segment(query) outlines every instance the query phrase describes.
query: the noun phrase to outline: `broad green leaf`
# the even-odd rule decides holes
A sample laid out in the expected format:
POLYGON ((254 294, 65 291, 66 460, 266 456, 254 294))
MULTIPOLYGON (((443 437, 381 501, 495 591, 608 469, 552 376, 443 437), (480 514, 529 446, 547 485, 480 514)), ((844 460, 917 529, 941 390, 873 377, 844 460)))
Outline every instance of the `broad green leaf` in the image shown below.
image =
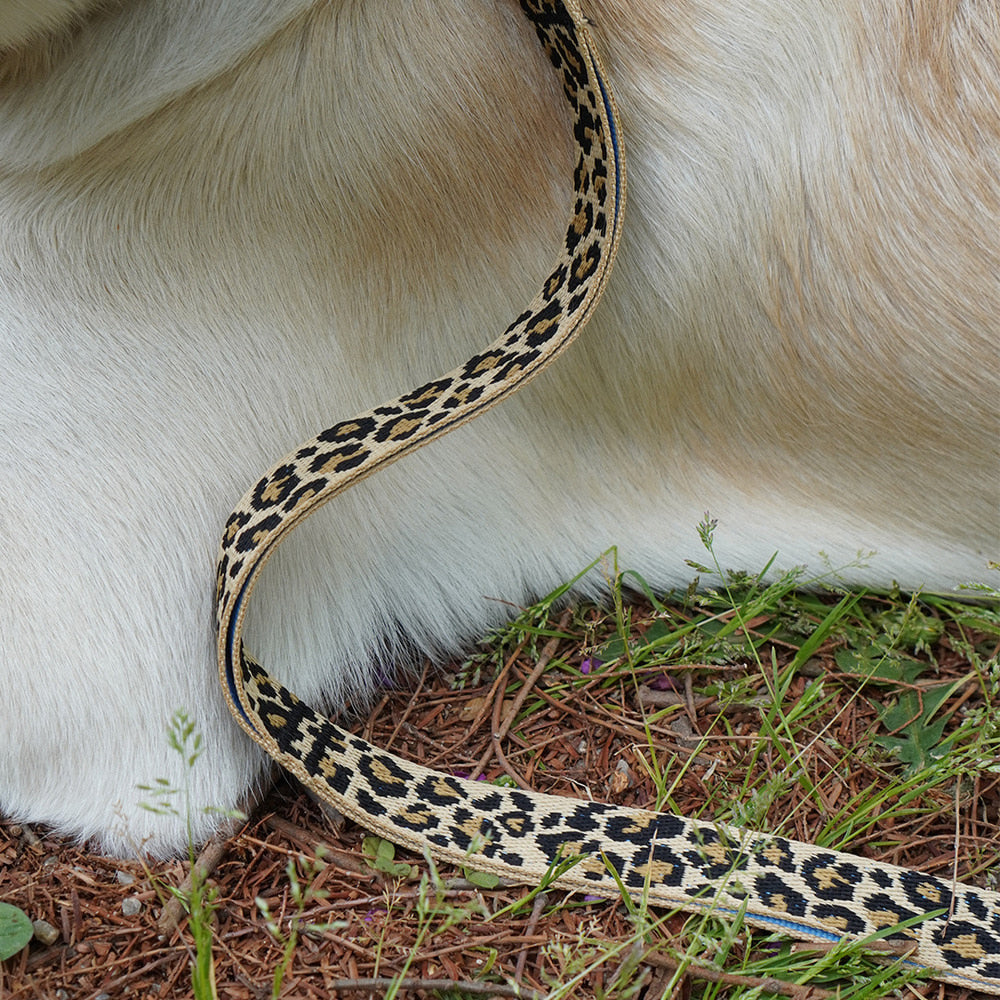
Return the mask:
POLYGON ((486 889, 495 889, 499 884, 499 878, 495 874, 468 869, 464 869, 464 874, 466 879, 473 884, 486 889))
POLYGON ((954 682, 923 691, 921 695, 913 690, 905 691, 894 704, 880 711, 881 721, 886 728, 900 735, 877 737, 875 742, 898 755, 907 766, 906 773, 913 774, 928 767, 946 754, 953 737, 942 737, 949 716, 931 721, 947 700, 965 680, 954 682))
POLYGON ((19 952, 26 946, 33 936, 33 929, 31 921, 25 913, 17 907, 10 904, 0 902, 0 961, 6 960, 19 952))
POLYGON ((412 877, 416 870, 412 865, 394 861, 395 847, 390 841, 372 835, 363 838, 362 850, 366 860, 370 867, 377 871, 390 876, 404 878, 412 877))

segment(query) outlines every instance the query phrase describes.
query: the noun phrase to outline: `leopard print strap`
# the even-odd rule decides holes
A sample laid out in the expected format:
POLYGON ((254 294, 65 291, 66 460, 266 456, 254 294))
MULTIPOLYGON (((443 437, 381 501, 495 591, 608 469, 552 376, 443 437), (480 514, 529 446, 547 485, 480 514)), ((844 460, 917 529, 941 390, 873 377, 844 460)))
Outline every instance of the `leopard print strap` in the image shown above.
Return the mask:
POLYGON ((912 925, 889 933, 915 948, 911 960, 939 979, 1000 994, 1000 895, 796 842, 672 816, 497 788, 440 774, 388 754, 331 724, 281 685, 247 654, 241 636, 247 603, 258 575, 283 536, 317 507, 373 472, 468 420, 516 390, 552 360, 585 324, 603 291, 621 232, 625 194, 623 151, 613 106, 585 19, 576 0, 520 0, 561 83, 573 120, 577 152, 574 210, 557 264, 532 303, 493 344, 457 369, 371 411, 330 427, 283 459, 246 494, 226 524, 217 571, 218 656, 224 695, 237 721, 256 742, 314 792, 363 825, 400 845, 523 881, 539 881, 560 858, 581 858, 557 883, 614 898, 624 891, 658 904, 719 913, 744 912, 748 922, 812 940, 833 941, 878 933, 907 920, 912 925))

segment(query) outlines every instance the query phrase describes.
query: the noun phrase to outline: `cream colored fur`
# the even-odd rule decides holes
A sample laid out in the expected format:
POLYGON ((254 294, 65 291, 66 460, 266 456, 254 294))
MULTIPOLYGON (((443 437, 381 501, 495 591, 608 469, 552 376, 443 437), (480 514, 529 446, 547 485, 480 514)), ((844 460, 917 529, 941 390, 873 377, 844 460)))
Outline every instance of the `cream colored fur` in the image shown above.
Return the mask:
MULTIPOLYGON (((87 13, 99 9, 101 4, 92 0, 0 0, 0 48, 6 49, 42 40, 44 36, 68 30, 82 21, 87 13)), ((51 37, 43 43, 51 45, 51 37)))
MULTIPOLYGON (((81 25, 77 5, 0 3, 0 79, 0 809, 121 851, 180 849, 184 823, 139 810, 136 783, 181 776, 163 735, 169 713, 183 706, 202 724, 207 748, 193 775, 194 805, 237 806, 263 771, 260 756, 228 718, 215 680, 210 596, 217 539, 230 506, 277 457, 319 429, 444 372, 493 337, 528 301, 546 270, 567 217, 571 167, 567 119, 552 73, 513 1, 144 0, 95 9, 81 25)), ((252 649, 301 696, 333 706, 371 695, 385 667, 416 652, 446 653, 570 576, 608 546, 660 588, 686 582, 703 511, 720 519, 716 546, 724 565, 758 569, 778 550, 780 566, 850 562, 860 550, 878 552, 851 581, 943 589, 984 575, 998 551, 1000 235, 1000 20, 992 4, 933 0, 592 0, 588 5, 620 108, 630 167, 626 240, 603 305, 570 353, 514 399, 347 493, 297 531, 270 565, 252 602, 252 649)))

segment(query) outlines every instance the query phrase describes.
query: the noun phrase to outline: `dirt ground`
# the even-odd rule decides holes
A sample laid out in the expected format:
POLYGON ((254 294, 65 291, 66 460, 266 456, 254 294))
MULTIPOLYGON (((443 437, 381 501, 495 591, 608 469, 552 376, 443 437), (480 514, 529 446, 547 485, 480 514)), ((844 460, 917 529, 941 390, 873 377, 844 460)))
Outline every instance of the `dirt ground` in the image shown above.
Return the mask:
MULTIPOLYGON (((279 777, 270 795, 230 837, 210 846, 211 884, 217 892, 213 948, 218 996, 227 1000, 259 1000, 273 995, 275 970, 286 964, 279 995, 291 998, 383 998, 393 977, 405 979, 399 997, 533 996, 570 977, 599 943, 627 942, 635 927, 625 906, 551 891, 496 919, 483 917, 525 897, 523 887, 481 888, 442 866, 443 885, 429 908, 421 900, 419 878, 426 861, 397 851, 394 859, 363 857, 364 831, 351 823, 337 824, 289 781, 279 777), (287 942, 293 916, 330 925, 323 933, 303 934, 287 947, 267 930, 257 898, 263 899, 287 942), (304 894, 297 905, 287 869, 293 862, 304 894), (488 977, 520 987, 483 984, 488 977)), ((564 670, 586 668, 601 614, 593 610, 560 620, 567 638, 512 650, 505 663, 505 683, 529 678, 541 655, 556 665, 530 684, 536 709, 499 744, 492 738, 512 708, 488 668, 459 691, 454 686, 454 671, 429 672, 412 688, 390 692, 355 729, 382 747, 450 773, 470 773, 478 762, 491 779, 506 771, 539 790, 645 806, 654 799, 651 781, 632 749, 646 739, 634 683, 623 674, 620 683, 590 688, 559 683, 564 670)), ((48 935, 0 966, 0 998, 7 1000, 103 1000, 114 997, 191 997, 192 933, 167 887, 183 885, 189 865, 181 861, 153 866, 95 856, 41 830, 0 822, 0 897, 49 925, 48 935)), ((677 964, 669 943, 685 924, 681 915, 659 925, 647 948, 631 945, 585 974, 569 997, 627 996, 648 1000, 698 997, 713 978, 720 998, 759 982, 751 975, 718 972, 706 955, 666 991, 677 964)), ((954 802, 944 802, 934 816, 875 830, 870 839, 898 844, 882 860, 951 877, 956 828, 971 856, 999 858, 1000 776, 984 774, 957 816, 954 802)), ((704 741, 673 795, 679 810, 695 812, 712 785, 731 776, 738 789, 749 759, 739 740, 704 741)), ((665 758, 687 759, 713 718, 712 699, 693 695, 690 668, 664 686, 686 702, 685 725, 656 733, 665 758)), ((830 712, 836 736, 847 744, 872 727, 871 707, 842 684, 830 712)), ((807 841, 822 817, 786 796, 772 806, 780 814, 796 816, 794 836, 807 841)), ((936 651, 943 676, 961 676, 967 665, 945 636, 936 651)), ((912 985, 912 997, 967 1000, 980 997, 958 987, 912 985)), ((876 779, 859 763, 851 787, 832 786, 830 807, 876 779)), ((728 717, 732 732, 754 734, 755 711, 736 707, 728 717)), ((837 995, 830 990, 782 986, 774 994, 808 1000, 837 995)), ((769 946, 739 934, 726 968, 738 967, 732 956, 769 946)), ((831 644, 814 656, 815 668, 837 673, 831 644)), ((986 885, 982 871, 964 871, 961 858, 957 875, 986 885)), ((774 761, 761 753, 751 766, 766 768, 774 761)), ((704 669, 740 670, 739 664, 704 669)))

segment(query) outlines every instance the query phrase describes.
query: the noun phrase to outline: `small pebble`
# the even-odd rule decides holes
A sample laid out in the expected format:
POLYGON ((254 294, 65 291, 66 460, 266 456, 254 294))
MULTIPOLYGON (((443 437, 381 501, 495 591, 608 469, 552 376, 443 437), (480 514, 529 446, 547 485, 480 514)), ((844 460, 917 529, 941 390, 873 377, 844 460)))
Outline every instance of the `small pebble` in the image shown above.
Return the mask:
POLYGON ((30 827, 24 826, 21 827, 19 832, 26 844, 32 846, 42 843, 40 839, 33 831, 30 827))
POLYGON ((136 916, 142 909, 142 903, 138 898, 133 896, 125 899, 122 903, 122 912, 124 916, 136 916))
POLYGON ((118 870, 115 874, 117 880, 120 885, 129 885, 135 883, 135 876, 125 871, 118 870))
POLYGON ((631 770, 628 764, 624 759, 620 759, 617 764, 615 771, 612 775, 610 783, 610 792, 615 795, 621 794, 624 791, 635 784, 635 780, 631 770))
POLYGON ((39 919, 32 922, 35 939, 47 946, 54 944, 59 937, 59 933, 54 926, 44 920, 39 919))

